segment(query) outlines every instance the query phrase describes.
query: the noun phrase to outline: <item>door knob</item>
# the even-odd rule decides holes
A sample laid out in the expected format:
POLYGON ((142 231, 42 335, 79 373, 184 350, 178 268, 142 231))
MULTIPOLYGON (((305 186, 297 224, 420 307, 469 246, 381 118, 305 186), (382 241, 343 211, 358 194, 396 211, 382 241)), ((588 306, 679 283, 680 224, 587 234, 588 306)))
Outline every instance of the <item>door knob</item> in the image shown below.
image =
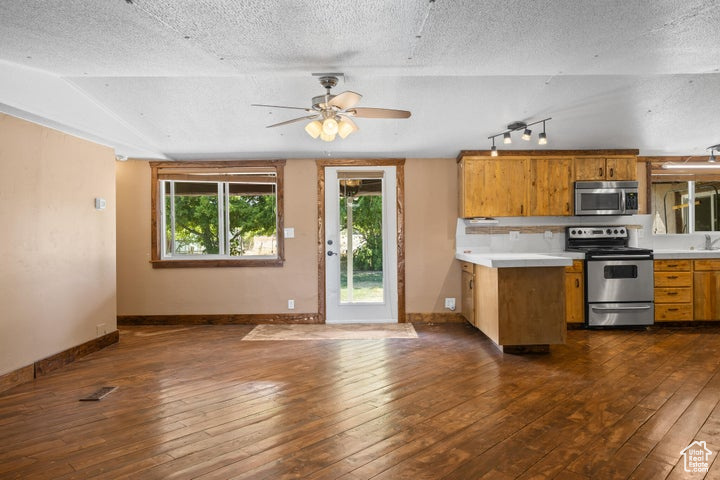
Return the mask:
POLYGON ((328 251, 327 254, 329 256, 337 255, 337 253, 332 251, 328 251))

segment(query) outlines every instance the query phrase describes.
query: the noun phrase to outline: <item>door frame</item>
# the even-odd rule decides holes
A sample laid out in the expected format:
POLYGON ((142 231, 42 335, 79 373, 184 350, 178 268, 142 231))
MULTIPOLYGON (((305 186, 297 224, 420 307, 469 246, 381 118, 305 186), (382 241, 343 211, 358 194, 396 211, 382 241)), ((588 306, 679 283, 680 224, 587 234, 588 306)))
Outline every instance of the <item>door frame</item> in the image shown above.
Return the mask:
POLYGON ((318 196, 317 200, 318 212, 318 314, 321 323, 326 323, 326 291, 325 224, 325 167, 352 167, 356 166, 369 167, 377 167, 392 166, 396 167, 396 205, 397 227, 396 237, 397 249, 397 301, 398 323, 406 323, 405 302, 405 263, 404 200, 404 169, 405 159, 320 159, 316 160, 318 185, 318 196))

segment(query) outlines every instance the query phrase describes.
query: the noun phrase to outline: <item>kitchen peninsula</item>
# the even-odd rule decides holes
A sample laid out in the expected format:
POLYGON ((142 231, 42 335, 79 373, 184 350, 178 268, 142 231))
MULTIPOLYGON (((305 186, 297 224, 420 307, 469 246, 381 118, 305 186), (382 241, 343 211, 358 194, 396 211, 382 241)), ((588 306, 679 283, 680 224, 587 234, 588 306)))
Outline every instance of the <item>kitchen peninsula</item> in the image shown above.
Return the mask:
POLYGON ((549 352, 549 345, 566 343, 564 267, 572 265, 572 259, 568 256, 558 256, 528 253, 457 253, 456 258, 461 261, 463 274, 463 314, 468 321, 479 329, 503 351, 508 353, 531 352, 549 352))

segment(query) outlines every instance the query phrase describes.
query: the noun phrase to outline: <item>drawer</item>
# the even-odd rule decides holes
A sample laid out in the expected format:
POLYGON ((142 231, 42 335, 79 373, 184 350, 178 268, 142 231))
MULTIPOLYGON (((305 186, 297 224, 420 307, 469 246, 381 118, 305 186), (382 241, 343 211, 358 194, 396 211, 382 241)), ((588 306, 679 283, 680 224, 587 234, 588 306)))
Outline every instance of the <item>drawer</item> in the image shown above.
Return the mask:
POLYGON ((654 272, 654 283, 655 287, 691 287, 693 282, 692 272, 654 272))
POLYGON ((467 272, 472 274, 473 272, 473 264, 469 262, 461 262, 461 267, 462 271, 467 272))
POLYGON ((655 304, 655 322, 670 321, 689 321, 693 320, 693 305, 691 304, 655 304))
POLYGON ((655 271, 690 271, 692 266, 691 260, 655 260, 654 265, 655 271))
POLYGON ((654 293, 654 299, 655 303, 691 303, 693 300, 693 289, 690 287, 664 287, 662 288, 655 288, 654 293))
POLYGON ((573 264, 570 266, 565 267, 565 272, 568 273, 582 273, 583 271, 584 260, 573 260, 573 264))
POLYGON ((720 259, 703 259, 701 260, 694 260, 694 266, 695 270, 703 271, 720 270, 720 259))

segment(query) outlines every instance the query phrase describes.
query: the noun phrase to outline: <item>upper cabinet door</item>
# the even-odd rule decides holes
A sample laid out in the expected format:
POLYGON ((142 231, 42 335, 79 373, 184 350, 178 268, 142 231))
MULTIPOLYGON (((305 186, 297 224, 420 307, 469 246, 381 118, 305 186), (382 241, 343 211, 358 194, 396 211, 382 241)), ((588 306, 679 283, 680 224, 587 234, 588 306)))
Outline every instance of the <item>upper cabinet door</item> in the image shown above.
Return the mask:
POLYGON ((485 216, 528 216, 527 191, 529 176, 529 163, 527 158, 509 157, 464 158, 461 165, 461 216, 465 218, 485 216))
POLYGON ((608 158, 606 161, 606 180, 612 181, 627 180, 637 180, 637 161, 635 157, 626 157, 624 158, 608 158))
POLYGON ((575 181, 600 180, 606 180, 606 159, 603 157, 577 157, 574 159, 575 181))
POLYGON ((531 158, 530 163, 530 169, 529 210, 529 216, 556 216, 571 215, 571 210, 573 170, 573 159, 568 157, 531 158))

